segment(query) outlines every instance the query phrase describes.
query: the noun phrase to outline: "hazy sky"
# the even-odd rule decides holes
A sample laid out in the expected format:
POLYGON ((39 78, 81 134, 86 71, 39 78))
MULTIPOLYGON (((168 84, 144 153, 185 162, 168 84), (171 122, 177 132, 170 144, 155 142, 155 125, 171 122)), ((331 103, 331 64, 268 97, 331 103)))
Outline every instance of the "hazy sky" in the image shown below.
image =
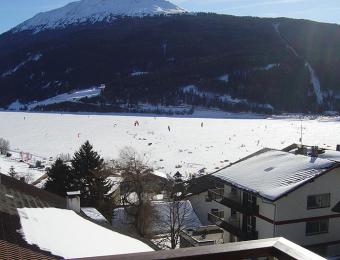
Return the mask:
MULTIPOLYGON (((212 12, 244 16, 247 15, 265 17, 282 17, 303 18, 318 21, 336 23, 340 24, 340 0, 172 0, 172 2, 190 11, 197 11, 212 12)), ((4 32, 27 19, 35 15, 36 13, 53 9, 74 1, 75 0, 0 0, 0 33, 4 32)))

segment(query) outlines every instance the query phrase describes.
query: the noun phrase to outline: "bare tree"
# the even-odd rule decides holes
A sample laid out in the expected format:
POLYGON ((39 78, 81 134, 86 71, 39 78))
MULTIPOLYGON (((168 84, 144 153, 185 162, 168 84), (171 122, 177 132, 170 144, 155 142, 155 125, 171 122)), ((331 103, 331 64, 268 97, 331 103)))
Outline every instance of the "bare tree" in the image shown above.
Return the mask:
POLYGON ((120 151, 118 160, 114 162, 116 172, 119 172, 123 180, 121 186, 122 203, 125 209, 126 213, 134 218, 134 224, 137 230, 141 235, 145 236, 149 227, 152 208, 150 202, 150 198, 155 192, 155 187, 150 178, 152 175, 153 169, 149 167, 145 159, 141 156, 131 147, 126 147, 120 151))
POLYGON ((4 155, 8 153, 6 152, 8 152, 10 148, 10 144, 8 140, 1 138, 0 139, 0 154, 4 155))
POLYGON ((193 227, 201 225, 198 219, 194 213, 193 209, 189 200, 184 200, 185 194, 183 187, 176 182, 176 179, 169 178, 166 189, 167 197, 167 201, 160 202, 154 204, 153 219, 153 225, 155 225, 155 229, 160 230, 157 232, 164 234, 160 240, 159 246, 163 248, 167 247, 173 249, 177 247, 179 243, 180 235, 181 231, 186 228, 193 227))
POLYGON ((180 234, 183 229, 200 225, 197 220, 193 214, 193 210, 189 201, 181 200, 172 200, 167 202, 158 203, 154 205, 155 208, 153 218, 153 225, 155 225, 155 229, 158 229, 158 232, 164 234, 159 242, 161 247, 168 247, 174 249, 179 245, 180 234))

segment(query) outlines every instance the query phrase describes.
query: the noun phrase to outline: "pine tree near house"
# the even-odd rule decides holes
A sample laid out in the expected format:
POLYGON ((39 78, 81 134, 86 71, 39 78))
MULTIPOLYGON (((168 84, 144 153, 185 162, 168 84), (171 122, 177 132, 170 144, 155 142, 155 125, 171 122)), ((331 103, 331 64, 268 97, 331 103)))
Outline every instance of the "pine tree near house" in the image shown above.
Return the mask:
POLYGON ((71 171, 69 166, 68 165, 64 163, 62 159, 57 159, 48 171, 47 170, 48 179, 45 185, 45 190, 54 193, 63 197, 65 197, 67 192, 69 188, 69 184, 71 171))
POLYGON ((103 174, 104 166, 104 161, 97 152, 93 150, 93 146, 87 140, 74 155, 71 161, 72 167, 72 190, 80 190, 81 194, 81 202, 82 206, 90 206, 94 207, 101 208, 104 203, 108 200, 107 195, 110 190, 112 185, 108 182, 103 174))

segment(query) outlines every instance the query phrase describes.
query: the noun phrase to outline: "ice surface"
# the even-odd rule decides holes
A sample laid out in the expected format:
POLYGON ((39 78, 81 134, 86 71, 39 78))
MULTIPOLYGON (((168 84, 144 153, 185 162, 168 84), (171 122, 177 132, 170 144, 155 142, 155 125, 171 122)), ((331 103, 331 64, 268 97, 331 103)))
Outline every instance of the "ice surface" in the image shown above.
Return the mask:
MULTIPOLYGON (((300 116, 265 118, 259 115, 239 113, 233 114, 215 110, 196 110, 192 117, 155 117, 151 115, 121 114, 71 114, 12 112, 0 112, 0 122, 7 122, 0 125, 0 136, 9 140, 12 150, 26 151, 47 158, 69 153, 71 156, 87 139, 93 144, 95 149, 106 159, 118 159, 119 150, 127 146, 132 146, 143 156, 156 171, 172 175, 178 171, 186 178, 204 168, 206 173, 210 173, 265 147, 281 149, 291 144, 299 142, 301 127, 300 116), (135 121, 139 121, 139 126, 134 126, 135 121)), ((334 149, 340 142, 340 136, 335 134, 340 132, 340 118, 327 118, 303 119, 303 139, 305 144, 334 149)))

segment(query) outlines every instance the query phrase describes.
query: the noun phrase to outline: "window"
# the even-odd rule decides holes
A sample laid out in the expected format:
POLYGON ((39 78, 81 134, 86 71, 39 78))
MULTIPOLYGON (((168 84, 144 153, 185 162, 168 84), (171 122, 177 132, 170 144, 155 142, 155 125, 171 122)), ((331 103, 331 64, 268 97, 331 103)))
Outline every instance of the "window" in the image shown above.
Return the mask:
POLYGON ((328 193, 329 194, 324 194, 308 196, 307 199, 307 209, 313 209, 330 207, 330 194, 328 193))
POLYGON ((306 235, 313 235, 325 233, 328 233, 329 221, 329 219, 324 219, 322 220, 306 222, 306 235))
POLYGON ((246 228, 247 232, 252 232, 253 228, 252 221, 252 216, 246 216, 246 228))
POLYGON ((250 194, 248 194, 248 204, 251 205, 255 204, 256 202, 256 197, 250 194))
POLYGON ((231 194, 235 196, 239 195, 238 194, 238 192, 237 188, 236 188, 232 186, 231 189, 231 194))

